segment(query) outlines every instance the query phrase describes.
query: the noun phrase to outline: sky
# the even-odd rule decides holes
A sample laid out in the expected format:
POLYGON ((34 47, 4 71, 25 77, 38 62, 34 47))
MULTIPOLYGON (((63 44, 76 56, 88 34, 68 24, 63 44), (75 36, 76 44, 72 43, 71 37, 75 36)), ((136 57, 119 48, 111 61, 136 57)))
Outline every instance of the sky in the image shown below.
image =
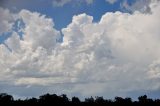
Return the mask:
POLYGON ((69 97, 73 96, 77 96, 81 98, 93 96, 102 96, 106 98, 112 98, 116 96, 129 97, 135 98, 141 95, 147 94, 149 97, 156 98, 160 98, 160 29, 159 31, 160 25, 160 0, 0 0, 0 70, 0 92, 5 92, 13 95, 17 98, 35 97, 46 93, 67 94, 69 97))

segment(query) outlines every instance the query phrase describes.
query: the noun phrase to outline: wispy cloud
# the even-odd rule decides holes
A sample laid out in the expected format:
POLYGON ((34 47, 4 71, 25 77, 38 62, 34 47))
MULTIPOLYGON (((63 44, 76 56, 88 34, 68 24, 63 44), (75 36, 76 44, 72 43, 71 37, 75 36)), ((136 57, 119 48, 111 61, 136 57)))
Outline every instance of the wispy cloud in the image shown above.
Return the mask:
POLYGON ((111 4, 113 4, 117 2, 119 0, 104 0, 107 2, 111 4))
POLYGON ((76 2, 83 3, 81 2, 88 4, 92 4, 94 0, 53 0, 53 6, 60 7, 61 7, 71 2, 76 2))

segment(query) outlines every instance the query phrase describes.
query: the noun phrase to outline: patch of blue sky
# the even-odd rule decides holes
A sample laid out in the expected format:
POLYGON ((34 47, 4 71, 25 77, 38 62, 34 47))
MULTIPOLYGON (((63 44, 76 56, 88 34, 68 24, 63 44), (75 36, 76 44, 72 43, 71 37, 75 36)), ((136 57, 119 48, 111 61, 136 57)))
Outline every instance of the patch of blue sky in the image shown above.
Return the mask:
MULTIPOLYGON (((72 19, 73 16, 76 15, 80 14, 85 13, 89 15, 93 16, 93 21, 96 22, 100 21, 101 17, 107 12, 116 12, 114 11, 129 12, 127 11, 121 7, 121 4, 126 0, 118 0, 116 3, 112 4, 107 3, 105 0, 93 0, 95 1, 91 4, 87 4, 82 2, 75 2, 74 0, 71 2, 61 7, 59 7, 53 6, 52 1, 53 0, 27 0, 29 1, 23 0, 14 0, 14 2, 9 2, 4 5, 6 8, 10 8, 11 11, 15 10, 20 11, 21 9, 25 9, 29 10, 33 12, 38 12, 45 15, 49 18, 52 18, 55 24, 55 26, 54 26, 57 30, 61 30, 61 29, 66 27, 71 23, 72 19)), ((22 28, 25 26, 22 20, 17 20, 13 26, 13 31, 17 32, 19 34, 21 39, 23 38, 23 31, 20 31, 20 28, 22 28)), ((11 34, 13 32, 7 32, 2 35, 4 36, 0 36, 0 43, 4 43, 2 42, 7 39, 11 34)), ((127 0, 127 4, 132 5, 136 0, 127 0)), ((61 42, 64 40, 62 39, 57 39, 57 42, 61 42)), ((63 35, 61 35, 62 37, 63 39, 63 35)))
POLYGON ((14 32, 16 32, 20 37, 20 39, 23 39, 23 34, 24 34, 22 29, 26 26, 25 25, 24 23, 21 19, 17 19, 19 20, 16 20, 12 27, 12 30, 7 32, 2 33, 0 36, 0 44, 4 43, 4 41, 8 39, 12 34, 14 32))
MULTIPOLYGON (((120 4, 124 2, 126 0, 118 0, 116 3, 112 4, 107 3, 105 0, 93 0, 95 1, 91 4, 88 4, 84 2, 76 2, 76 0, 72 0, 72 2, 68 3, 63 6, 57 7, 58 6, 53 6, 52 1, 53 0, 26 0, 14 0, 14 2, 9 2, 5 4, 5 6, 10 8, 11 11, 15 10, 19 11, 22 9, 27 9, 27 10, 39 12, 39 13, 44 14, 48 17, 52 18, 54 20, 55 26, 56 29, 60 30, 65 27, 70 23, 71 23, 72 19, 73 16, 76 15, 83 13, 85 13, 94 17, 94 21, 96 22, 100 20, 102 16, 103 15, 107 12, 111 12, 120 11, 124 12, 124 9, 121 8, 120 4)), ((130 5, 137 0, 127 0, 127 1, 130 5)))
POLYGON ((0 37, 0 44, 4 43, 4 41, 10 37, 12 33, 13 32, 5 32, 1 34, 0 37))
POLYGON ((18 32, 17 33, 20 37, 20 39, 23 39, 23 33, 24 35, 23 29, 25 28, 25 24, 22 19, 17 19, 19 20, 16 20, 12 28, 12 31, 18 32))

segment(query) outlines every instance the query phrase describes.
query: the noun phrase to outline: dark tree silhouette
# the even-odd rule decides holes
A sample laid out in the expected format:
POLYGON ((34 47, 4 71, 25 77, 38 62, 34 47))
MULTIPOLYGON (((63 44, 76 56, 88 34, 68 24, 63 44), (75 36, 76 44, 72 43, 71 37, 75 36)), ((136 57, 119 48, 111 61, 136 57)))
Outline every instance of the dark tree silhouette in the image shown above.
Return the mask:
POLYGON ((91 96, 90 98, 86 98, 85 101, 86 103, 93 104, 94 102, 94 98, 91 96))
POLYGON ((87 98, 83 101, 79 101, 81 100, 77 97, 72 97, 71 101, 67 96, 68 95, 63 94, 59 96, 55 94, 45 94, 41 96, 39 96, 39 98, 28 98, 24 100, 18 99, 19 100, 14 100, 14 98, 12 96, 5 93, 1 93, 0 96, 0 106, 47 106, 45 105, 50 106, 66 105, 73 106, 84 106, 82 105, 88 106, 92 105, 93 106, 121 106, 119 105, 126 106, 148 106, 146 105, 153 106, 160 106, 160 99, 156 99, 154 100, 150 98, 147 97, 147 95, 140 96, 138 97, 138 101, 132 101, 132 99, 128 97, 126 98, 118 97, 118 96, 113 100, 109 100, 102 98, 104 97, 100 97, 96 96, 94 99, 92 96, 89 98, 87 98))
POLYGON ((147 95, 142 96, 138 97, 139 102, 144 103, 147 101, 147 95))
POLYGON ((95 103, 100 104, 105 104, 106 101, 105 101, 103 97, 99 97, 97 96, 95 100, 95 103))
POLYGON ((128 97, 127 96, 124 100, 124 101, 127 105, 131 105, 132 103, 132 99, 128 97))
POLYGON ((80 101, 78 97, 72 97, 72 103, 75 104, 80 104, 81 101, 80 101))
POLYGON ((143 96, 138 97, 139 102, 141 105, 145 105, 149 104, 149 105, 157 103, 155 102, 151 99, 146 96, 148 95, 145 95, 143 96))
POLYGON ((14 100, 12 96, 5 93, 1 93, 0 96, 0 104, 11 104, 13 101, 14 100))
POLYGON ((38 99, 34 98, 30 98, 32 99, 29 99, 26 101, 30 104, 34 104, 35 106, 38 102, 38 99))

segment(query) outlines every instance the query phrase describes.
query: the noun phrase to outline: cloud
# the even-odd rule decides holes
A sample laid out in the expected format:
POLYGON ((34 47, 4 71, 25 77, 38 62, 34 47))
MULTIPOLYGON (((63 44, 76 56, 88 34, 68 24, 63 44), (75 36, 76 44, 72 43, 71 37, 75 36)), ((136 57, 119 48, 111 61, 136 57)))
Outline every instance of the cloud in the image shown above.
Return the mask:
POLYGON ((19 14, 20 18, 22 19, 25 24, 26 28, 25 26, 24 33, 26 36, 22 39, 28 43, 28 45, 32 46, 32 48, 37 48, 38 46, 42 47, 46 49, 50 49, 54 47, 56 44, 56 36, 57 38, 60 34, 59 31, 57 31, 51 27, 55 26, 54 25, 53 21, 52 20, 52 19, 47 18, 46 19, 44 15, 39 15, 41 14, 34 12, 36 13, 32 13, 26 10, 21 10, 21 12, 19 14))
POLYGON ((79 3, 83 2, 87 4, 92 4, 93 2, 93 0, 53 0, 53 6, 60 7, 61 7, 71 2, 79 2, 79 3))
POLYGON ((111 4, 113 4, 117 2, 117 0, 104 0, 107 2, 111 4))
MULTIPOLYGON (((55 29, 53 20, 39 13, 26 10, 21 10, 19 13, 15 14, 25 25, 20 30, 24 32, 21 39, 19 33, 13 30, 11 35, 8 39, 4 41, 4 44, 0 44, 0 85, 5 87, 1 91, 9 91, 13 93, 17 88, 23 88, 23 94, 20 90, 15 92, 20 95, 25 97, 26 93, 32 90, 37 92, 35 88, 41 89, 36 95, 45 92, 63 93, 72 94, 78 94, 83 96, 98 95, 102 95, 107 94, 108 97, 119 95, 125 96, 129 92, 140 91, 156 91, 160 89, 159 78, 160 48, 159 44, 160 40, 159 38, 160 30, 159 31, 160 24, 159 20, 160 16, 159 12, 160 8, 159 2, 149 4, 152 12, 151 14, 144 14, 140 12, 134 12, 133 14, 118 12, 112 13, 111 11, 104 14, 99 22, 93 22, 93 17, 86 14, 82 14, 73 16, 72 21, 67 27, 62 29, 61 32, 64 35, 63 42, 56 42, 56 40, 60 35, 60 31, 55 29), (13 88, 6 88, 5 86, 13 86, 13 88), (43 91, 41 88, 46 87, 43 91)), ((3 15, 5 11, 1 11, 3 15)))
POLYGON ((88 4, 91 4, 95 1, 93 0, 86 0, 87 5, 88 4))
POLYGON ((70 0, 53 0, 53 5, 59 7, 61 7, 66 4, 72 1, 70 0))
POLYGON ((141 11, 139 12, 146 13, 151 13, 150 3, 154 4, 152 3, 156 3, 160 0, 136 0, 133 4, 129 5, 131 4, 128 4, 127 0, 125 0, 121 5, 121 7, 125 9, 130 12, 141 11))
POLYGON ((12 26, 13 24, 13 22, 15 19, 14 15, 10 13, 8 9, 4 9, 0 7, 1 18, 0 19, 1 24, 0 25, 0 35, 1 37, 2 33, 6 32, 11 31, 12 26))

